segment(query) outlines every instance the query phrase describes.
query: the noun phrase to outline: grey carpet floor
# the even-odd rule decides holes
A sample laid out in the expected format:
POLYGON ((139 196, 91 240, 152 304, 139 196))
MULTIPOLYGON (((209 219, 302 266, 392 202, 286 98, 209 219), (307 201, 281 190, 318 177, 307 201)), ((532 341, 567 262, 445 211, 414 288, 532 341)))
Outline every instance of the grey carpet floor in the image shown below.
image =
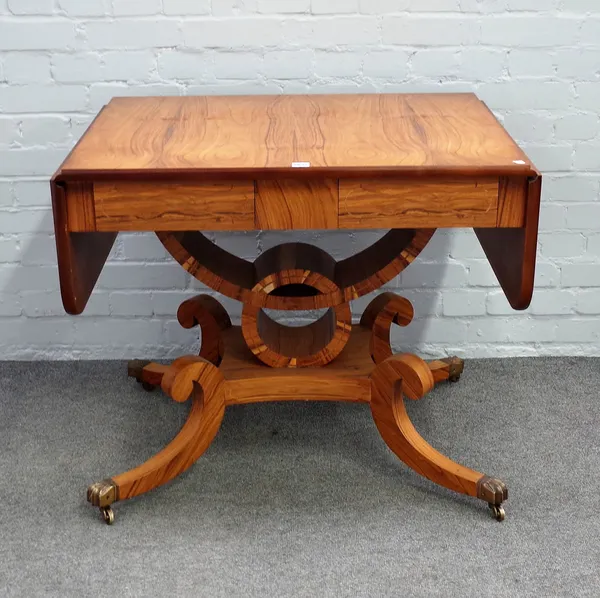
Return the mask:
POLYGON ((116 524, 108 528, 85 500, 86 485, 135 466, 167 443, 185 420, 188 406, 173 404, 159 392, 148 394, 127 377, 122 362, 42 363, 0 363, 0 596, 306 596, 409 597, 600 596, 600 359, 523 359, 470 361, 460 383, 440 386, 422 401, 408 405, 417 429, 437 448, 462 463, 507 481, 510 492, 505 523, 494 522, 483 503, 446 491, 417 476, 396 459, 380 439, 367 406, 317 403, 273 404, 229 408, 216 441, 196 465, 176 481, 145 496, 116 506, 116 524))

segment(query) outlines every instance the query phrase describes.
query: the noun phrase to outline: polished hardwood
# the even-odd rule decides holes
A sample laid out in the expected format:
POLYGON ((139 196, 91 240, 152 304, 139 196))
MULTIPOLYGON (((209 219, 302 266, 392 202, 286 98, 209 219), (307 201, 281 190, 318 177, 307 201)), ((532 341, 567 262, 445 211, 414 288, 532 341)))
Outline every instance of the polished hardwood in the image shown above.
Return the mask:
POLYGON ((438 383, 459 381, 465 364, 456 356, 426 362, 414 355, 393 353, 390 334, 393 326, 408 327, 415 316, 412 303, 392 291, 374 296, 357 325, 352 322, 351 302, 383 287, 419 257, 439 227, 473 227, 506 295, 517 310, 528 306, 533 288, 541 185, 540 174, 483 103, 472 94, 388 94, 380 95, 337 95, 135 98, 116 98, 102 111, 51 181, 62 300, 69 313, 82 313, 119 231, 153 231, 178 264, 208 288, 242 303, 241 326, 233 326, 227 312, 215 297, 204 293, 183 302, 176 316, 182 327, 201 329, 200 355, 185 355, 166 365, 144 361, 130 362, 128 372, 148 391, 159 387, 176 402, 193 401, 185 427, 164 450, 133 470, 90 485, 87 499, 100 509, 109 524, 114 518, 112 503, 145 493, 175 478, 204 453, 217 433, 226 406, 268 401, 316 400, 366 403, 387 446, 414 471, 443 486, 489 503, 497 520, 504 519, 505 483, 456 463, 435 450, 417 433, 409 418, 403 401, 423 399, 438 383), (280 243, 249 262, 218 246, 202 232, 224 230, 302 230, 386 229, 370 246, 341 260, 307 243, 280 243), (266 310, 326 310, 307 326, 287 326, 272 317, 266 310))
POLYGON ((288 179, 276 180, 268 179, 256 181, 256 217, 255 228, 264 230, 329 229, 338 229, 338 181, 334 179, 323 179, 309 180, 288 179))
POLYGON ((192 405, 186 423, 170 444, 143 464, 127 472, 115 476, 111 478, 117 489, 118 500, 124 500, 142 494, 163 484, 178 476, 191 466, 207 449, 218 431, 225 409, 224 396, 224 378, 218 369, 211 363, 203 360, 187 364, 179 370, 169 386, 163 387, 177 400, 187 399, 193 396, 192 405))
POLYGON ((171 231, 196 229, 225 230, 246 230, 254 228, 254 181, 236 181, 222 182, 216 181, 191 183, 165 182, 149 185, 145 182, 118 181, 113 183, 99 182, 94 184, 95 210, 95 225, 97 231, 134 231, 138 230, 171 231))
POLYGON ((314 95, 115 98, 101 113, 60 170, 64 176, 89 176, 93 179, 127 175, 178 178, 183 174, 220 175, 227 173, 242 177, 250 173, 257 178, 268 172, 279 178, 314 175, 338 177, 385 171, 393 176, 403 172, 442 178, 455 173, 471 176, 536 175, 537 171, 527 157, 499 124, 487 107, 473 94, 369 94, 365 95, 314 95))
POLYGON ((534 286, 540 205, 542 177, 538 177, 527 181, 527 197, 524 226, 520 228, 488 229, 475 228, 475 232, 503 290, 513 309, 520 310, 527 309, 531 302, 534 286))
POLYGON ((63 304, 67 312, 74 315, 82 313, 87 303, 108 256, 113 246, 117 233, 105 233, 89 232, 83 233, 71 232, 68 227, 68 212, 66 188, 65 184, 53 179, 51 187, 54 224, 61 293, 63 304))
POLYGON ((378 365, 372 375, 371 411, 377 427, 382 437, 391 450, 405 463, 414 470, 438 484, 457 492, 477 497, 479 481, 487 476, 460 465, 440 453, 423 440, 410 420, 404 404, 404 397, 414 400, 422 399, 435 385, 434 377, 427 364, 415 355, 405 354, 393 356, 378 365))
POLYGON ((315 247, 299 243, 286 243, 265 251, 253 263, 238 257, 219 247, 199 232, 191 231, 179 233, 156 233, 167 250, 182 267, 205 285, 224 295, 252 306, 285 310, 309 310, 330 307, 359 298, 376 290, 399 274, 419 256, 435 232, 435 229, 397 229, 388 232, 367 248, 338 262, 325 252, 315 247), (303 292, 283 297, 269 291, 272 285, 284 286, 282 284, 302 286, 303 292))
POLYGON ((340 181, 340 200, 339 227, 343 229, 386 228, 475 227, 496 227, 498 218, 499 182, 498 178, 462 181, 453 180, 443 181, 405 181, 394 179, 360 179, 340 181))
POLYGON ((70 182, 65 185, 65 194, 68 199, 67 210, 67 229, 72 232, 92 232, 98 230, 96 224, 96 209, 94 199, 94 191, 93 184, 89 182, 70 182))
MULTIPOLYGON (((177 260, 217 291, 257 306, 276 307, 277 297, 252 292, 253 266, 216 248, 196 230, 380 228, 430 230, 440 227, 474 227, 507 294, 517 309, 527 308, 534 279, 535 251, 531 250, 541 191, 539 172, 479 99, 472 94, 233 96, 150 98, 115 98, 104 108, 53 178, 56 196, 64 194, 67 205, 65 224, 56 222, 56 241, 63 249, 73 243, 73 232, 155 231, 177 260), (522 248, 506 262, 496 249, 515 243, 522 248), (230 273, 222 277, 222 267, 230 273)), ((346 302, 376 289, 381 273, 390 280, 400 272, 402 262, 396 241, 403 233, 398 231, 365 252, 338 263, 337 285, 346 302), (366 275, 372 258, 380 266, 366 275)), ((72 280, 77 270, 59 259, 64 300, 71 314, 83 311, 93 285, 72 280)), ((106 258, 107 253, 94 248, 111 244, 108 239, 85 234, 77 243, 93 245, 84 251, 106 258)), ((315 307, 334 306, 340 297, 315 298, 315 307)), ((310 301, 288 301, 289 309, 303 309, 310 301)), ((97 276, 86 273, 85 278, 96 280, 97 276)))
MULTIPOLYGON (((406 325, 413 317, 413 308, 406 299, 389 292, 376 297, 368 307, 359 326, 351 331, 348 341, 336 360, 326 367, 301 367, 300 363, 287 363, 285 367, 268 367, 255 359, 256 353, 247 341, 242 327, 230 326, 228 320, 223 319, 222 328, 226 349, 218 370, 199 356, 185 356, 168 365, 135 362, 130 368, 130 375, 147 386, 159 386, 176 401, 181 402, 191 396, 197 401, 197 382, 202 384, 203 396, 215 406, 205 428, 196 432, 209 442, 213 438, 223 415, 222 406, 273 401, 338 401, 370 404, 374 420, 385 442, 409 467, 438 484, 461 493, 480 498, 496 509, 507 499, 506 486, 500 481, 458 464, 437 451, 421 437, 411 422, 404 406, 404 398, 419 400, 431 391, 436 384, 448 380, 457 380, 462 372, 463 361, 455 358, 426 362, 411 354, 394 355, 390 344, 389 327, 392 323, 406 325), (380 340, 379 354, 375 355, 369 338, 380 340)), ((190 466, 189 459, 196 459, 207 449, 207 442, 201 442, 193 435, 179 435, 163 452, 140 467, 90 487, 90 502, 103 507, 159 486, 171 480, 173 469, 180 471, 190 466), (102 500, 99 493, 102 489, 110 498, 102 500)), ((201 321, 201 310, 216 312, 213 297, 199 296, 181 305, 180 312, 192 310, 201 321)), ((187 426, 199 426, 202 417, 193 404, 187 426)), ((300 338, 302 329, 291 328, 289 334, 300 338)), ((203 336, 203 342, 212 343, 214 339, 203 336)))
POLYGON ((528 188, 528 180, 518 177, 500 177, 497 217, 497 228, 519 228, 524 226, 525 222, 525 211, 527 202, 528 188))

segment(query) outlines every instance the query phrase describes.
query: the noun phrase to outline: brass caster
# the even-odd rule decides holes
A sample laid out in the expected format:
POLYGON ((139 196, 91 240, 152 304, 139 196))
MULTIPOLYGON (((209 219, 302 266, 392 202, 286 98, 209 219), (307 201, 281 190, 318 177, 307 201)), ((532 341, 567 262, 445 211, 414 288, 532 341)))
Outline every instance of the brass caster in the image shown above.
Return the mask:
POLYGON ((456 357, 452 357, 444 360, 449 366, 449 374, 448 381, 451 383, 455 383, 459 381, 464 370, 464 361, 460 358, 456 357))
POLYGON ((130 360, 127 365, 128 376, 134 378, 138 381, 142 381, 143 371, 144 367, 151 363, 150 361, 146 360, 130 360))
POLYGON ((496 521, 500 522, 504 521, 505 517, 505 511, 503 507, 502 506, 490 504, 489 507, 492 511, 492 515, 496 521))
POLYGON ((100 509, 104 522, 108 525, 112 525, 114 522, 115 517, 113 509, 109 506, 110 507, 105 507, 100 509))
POLYGON ((145 381, 138 381, 141 385, 144 390, 148 392, 153 392, 157 387, 157 386, 145 381))

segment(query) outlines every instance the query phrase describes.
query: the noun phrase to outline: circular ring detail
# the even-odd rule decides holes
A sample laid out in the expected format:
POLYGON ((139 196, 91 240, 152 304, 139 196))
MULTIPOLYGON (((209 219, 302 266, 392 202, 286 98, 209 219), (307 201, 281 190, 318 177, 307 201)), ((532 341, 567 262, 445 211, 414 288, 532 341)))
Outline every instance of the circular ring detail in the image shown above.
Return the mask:
MULTIPOLYGON (((351 312, 349 303, 341 303, 331 308, 317 321, 303 327, 291 327, 280 324, 268 316, 262 308, 249 304, 244 305, 242 313, 242 331, 246 344, 256 357, 270 367, 283 368, 296 368, 326 365, 335 359, 345 347, 349 339, 352 326, 351 312)), ((312 292, 319 294, 326 289, 338 289, 334 282, 319 274, 317 281, 308 277, 304 272, 290 270, 269 275, 257 283, 255 290, 262 290, 265 294, 282 293, 285 298, 288 292, 300 292, 304 294, 312 292)))

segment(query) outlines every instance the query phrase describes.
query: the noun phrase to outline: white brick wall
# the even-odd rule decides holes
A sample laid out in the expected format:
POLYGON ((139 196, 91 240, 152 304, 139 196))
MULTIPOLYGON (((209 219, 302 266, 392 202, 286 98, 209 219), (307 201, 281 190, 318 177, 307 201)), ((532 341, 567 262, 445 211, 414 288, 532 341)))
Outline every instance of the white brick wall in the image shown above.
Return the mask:
MULTIPOLYGON (((460 91, 475 90, 489 105, 545 173, 536 296, 528 312, 511 311, 472 232, 440 230, 416 264, 391 284, 415 303, 417 322, 395 334, 398 346, 433 355, 452 353, 469 356, 600 355, 600 4, 593 0, 0 0, 0 359, 172 356, 197 345, 196 333, 180 329, 174 317, 178 304, 202 287, 170 259, 153 235, 121 235, 84 316, 65 317, 60 301, 53 238, 48 179, 103 104, 116 95, 227 93, 460 91)), ((292 235, 258 233, 215 235, 216 242, 248 258, 286 239, 299 238, 318 244, 339 258, 369 244, 378 235, 366 232, 292 235)), ((359 314, 370 298, 355 301, 354 312, 359 314)), ((222 300, 237 315, 239 303, 222 300)))

